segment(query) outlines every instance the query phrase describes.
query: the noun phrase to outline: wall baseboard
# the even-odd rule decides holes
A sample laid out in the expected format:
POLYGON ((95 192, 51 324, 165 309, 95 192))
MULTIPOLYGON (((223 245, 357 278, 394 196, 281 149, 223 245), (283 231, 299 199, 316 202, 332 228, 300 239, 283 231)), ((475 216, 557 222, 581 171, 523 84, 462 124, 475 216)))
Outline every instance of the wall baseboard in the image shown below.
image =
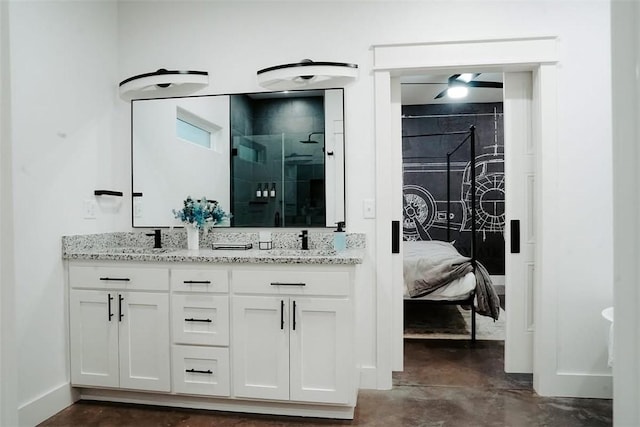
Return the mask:
POLYGON ((70 383, 65 383, 47 392, 41 396, 31 401, 21 405, 18 409, 19 426, 35 426, 69 406, 79 399, 78 393, 72 389, 70 383))
POLYGON ((312 404, 303 404, 273 401, 247 400, 185 395, 180 395, 109 389, 79 389, 82 400, 127 403, 197 409, 272 415, 279 415, 326 418, 353 420, 356 400, 354 399, 352 404, 342 405, 312 404))
POLYGON ((613 376, 605 374, 590 374, 575 372, 559 372, 554 375, 547 378, 537 378, 534 374, 534 389, 540 396, 557 397, 591 398, 608 399, 613 399, 613 376))
POLYGON ((360 367, 360 384, 359 389, 369 389, 374 390, 378 389, 377 384, 377 371, 376 367, 360 367))

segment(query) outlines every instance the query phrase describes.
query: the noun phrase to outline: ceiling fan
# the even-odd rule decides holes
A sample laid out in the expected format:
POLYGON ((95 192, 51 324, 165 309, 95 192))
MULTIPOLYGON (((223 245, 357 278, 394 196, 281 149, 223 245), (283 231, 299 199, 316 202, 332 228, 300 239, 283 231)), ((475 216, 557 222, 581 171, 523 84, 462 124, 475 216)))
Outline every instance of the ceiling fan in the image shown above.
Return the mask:
POLYGON ((462 97, 466 96, 468 89, 472 87, 489 88, 503 88, 503 83, 499 82, 481 81, 472 80, 481 74, 479 73, 467 73, 463 74, 453 74, 448 79, 447 88, 436 95, 434 99, 438 99, 443 97, 446 95, 453 98, 462 97))

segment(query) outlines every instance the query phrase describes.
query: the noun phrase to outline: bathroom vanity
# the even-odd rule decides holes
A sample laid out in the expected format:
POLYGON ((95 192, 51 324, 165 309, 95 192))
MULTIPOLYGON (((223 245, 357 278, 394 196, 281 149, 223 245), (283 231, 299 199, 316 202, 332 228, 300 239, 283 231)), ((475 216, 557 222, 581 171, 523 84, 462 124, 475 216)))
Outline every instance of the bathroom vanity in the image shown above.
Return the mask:
POLYGON ((354 276, 363 256, 363 249, 352 249, 340 254, 321 250, 303 251, 288 249, 234 251, 203 249, 194 254, 186 250, 158 250, 138 248, 85 247, 63 250, 68 270, 70 327, 71 384, 79 388, 80 398, 233 411, 352 419, 357 395, 359 375, 354 354, 354 276))

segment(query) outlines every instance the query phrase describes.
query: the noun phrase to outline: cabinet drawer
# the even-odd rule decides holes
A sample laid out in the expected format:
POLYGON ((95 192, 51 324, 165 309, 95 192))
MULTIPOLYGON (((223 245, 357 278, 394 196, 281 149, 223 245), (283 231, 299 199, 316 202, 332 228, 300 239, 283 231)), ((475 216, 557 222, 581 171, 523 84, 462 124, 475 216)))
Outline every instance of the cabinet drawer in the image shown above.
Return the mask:
POLYGON ((230 396, 229 353, 227 348, 198 347, 184 346, 172 346, 172 371, 174 391, 176 393, 215 396, 230 396))
POLYGON ((173 292, 220 292, 227 293, 229 288, 228 274, 228 270, 209 270, 187 269, 171 269, 171 288, 173 292))
POLYGON ((153 268, 137 267, 118 265, 102 265, 98 266, 86 265, 77 265, 71 264, 69 267, 69 282, 71 287, 78 288, 115 289, 138 290, 162 290, 167 291, 169 288, 169 276, 167 268, 153 268))
POLYGON ((286 269, 281 270, 233 270, 233 293, 287 294, 298 295, 333 295, 344 296, 349 295, 350 281, 350 274, 346 271, 296 271, 296 269, 286 269))
POLYGON ((190 294, 172 294, 172 318, 173 338, 175 343, 183 344, 214 345, 227 346, 229 342, 229 300, 228 296, 190 294))

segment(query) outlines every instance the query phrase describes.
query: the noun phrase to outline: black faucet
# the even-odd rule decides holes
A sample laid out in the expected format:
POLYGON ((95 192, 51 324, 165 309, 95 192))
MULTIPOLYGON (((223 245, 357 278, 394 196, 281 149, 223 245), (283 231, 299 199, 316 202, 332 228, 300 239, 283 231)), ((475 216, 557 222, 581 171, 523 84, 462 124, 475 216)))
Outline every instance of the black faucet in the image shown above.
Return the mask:
POLYGON ((162 248, 161 241, 161 229, 157 229, 153 231, 155 232, 146 234, 148 236, 153 236, 154 238, 154 248, 162 248))
POLYGON ((308 230, 302 230, 300 235, 298 237, 302 238, 301 239, 302 246, 301 249, 303 250, 307 250, 309 249, 308 244, 308 230))

